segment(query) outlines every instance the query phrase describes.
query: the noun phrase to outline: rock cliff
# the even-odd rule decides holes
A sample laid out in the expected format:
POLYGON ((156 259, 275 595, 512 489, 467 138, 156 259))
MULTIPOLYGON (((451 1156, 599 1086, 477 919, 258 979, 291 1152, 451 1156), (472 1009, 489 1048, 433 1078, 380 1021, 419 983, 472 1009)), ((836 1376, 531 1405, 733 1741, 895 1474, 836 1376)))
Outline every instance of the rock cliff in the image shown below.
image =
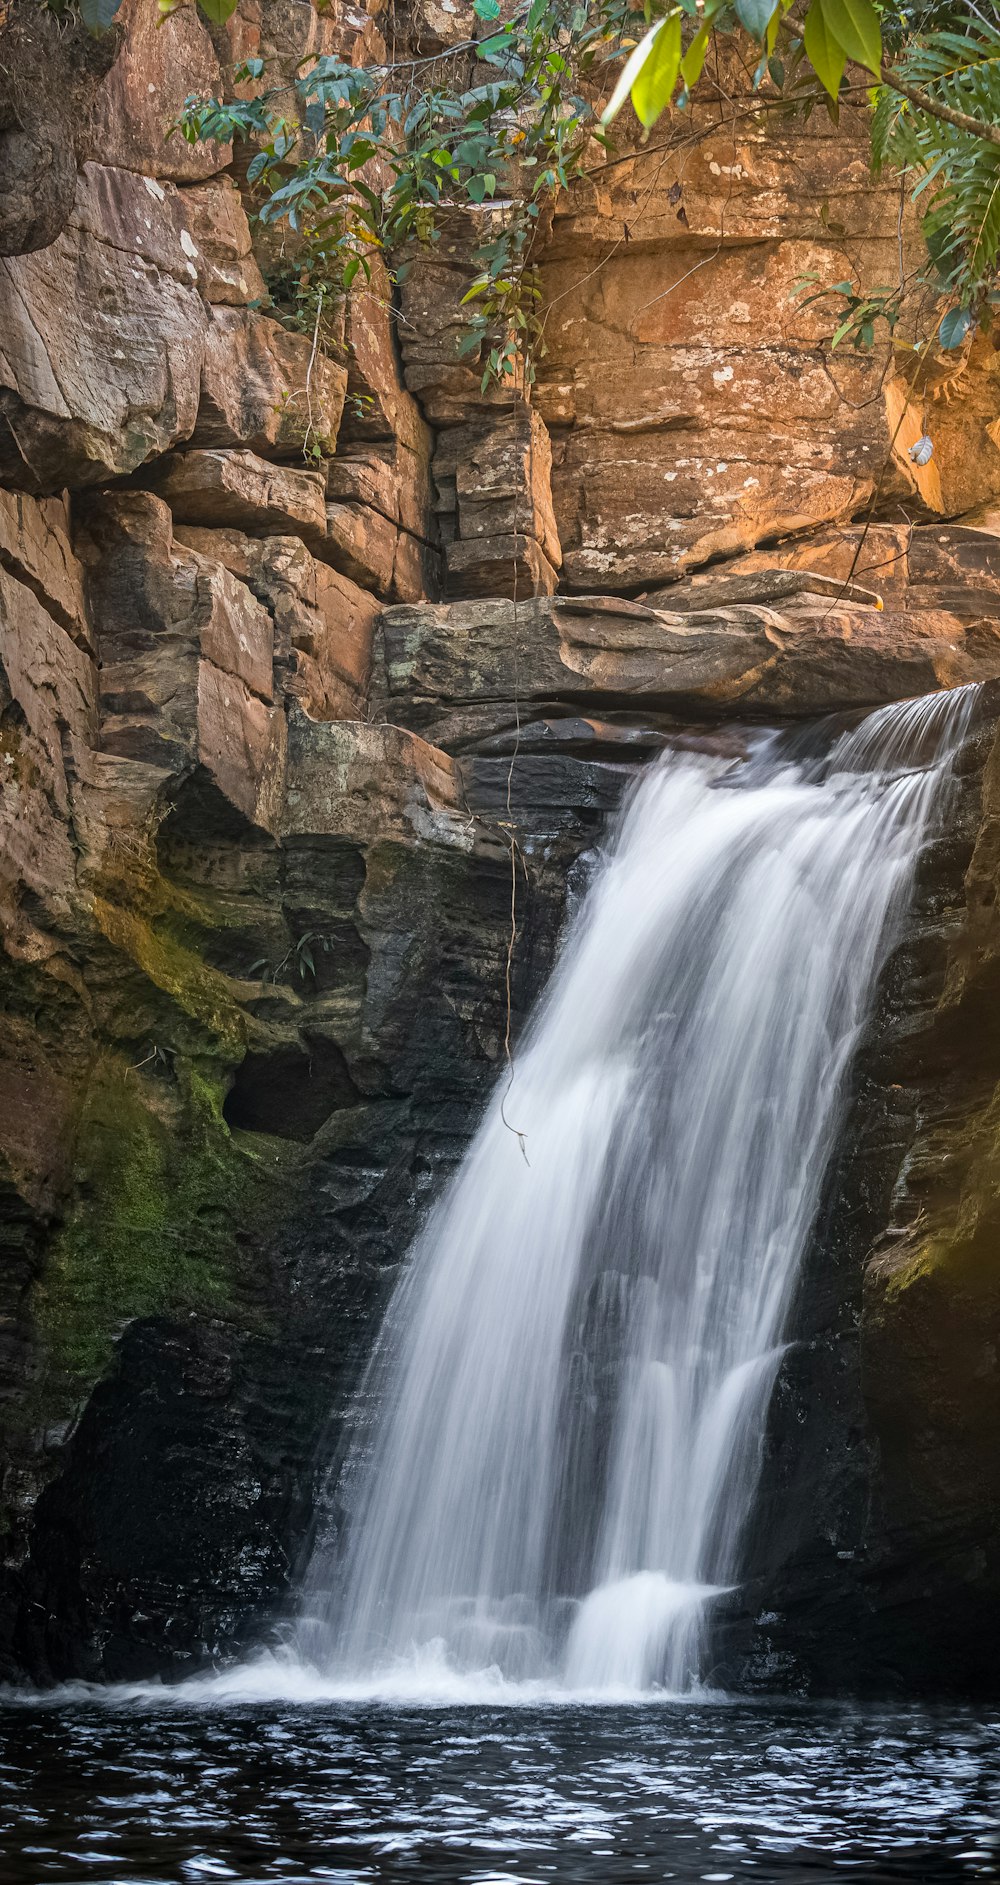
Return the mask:
MULTIPOLYGON (((418 1218, 453 1166, 551 960, 577 862, 599 839, 637 764, 671 740, 718 741, 745 720, 809 719, 1000 674, 1000 365, 978 339, 919 402, 886 352, 832 358, 793 285, 808 270, 892 272, 910 235, 894 184, 871 185, 862 124, 726 122, 709 94, 672 145, 628 148, 558 203, 540 252, 547 347, 534 388, 489 392, 459 346, 472 230, 460 216, 394 291, 376 269, 325 347, 291 318, 235 153, 169 135, 187 92, 227 89, 239 57, 379 56, 383 6, 244 0, 226 30, 129 0, 107 41, 87 42, 29 0, 12 0, 0 94, 0 534, 0 1676, 177 1674, 244 1644, 279 1614, 312 1513, 317 1453, 343 1419, 373 1321, 418 1218), (907 449, 925 429, 936 439, 932 465, 916 470, 907 449)), ((745 1680, 936 1688, 1000 1682, 977 1634, 1000 1592, 998 1141, 998 772, 994 693, 986 689, 953 827, 928 862, 912 930, 888 974, 772 1419, 758 1578, 772 1609, 731 1617, 723 1657, 745 1680)), ((472 10, 415 0, 403 23, 416 47, 458 43, 472 10)))

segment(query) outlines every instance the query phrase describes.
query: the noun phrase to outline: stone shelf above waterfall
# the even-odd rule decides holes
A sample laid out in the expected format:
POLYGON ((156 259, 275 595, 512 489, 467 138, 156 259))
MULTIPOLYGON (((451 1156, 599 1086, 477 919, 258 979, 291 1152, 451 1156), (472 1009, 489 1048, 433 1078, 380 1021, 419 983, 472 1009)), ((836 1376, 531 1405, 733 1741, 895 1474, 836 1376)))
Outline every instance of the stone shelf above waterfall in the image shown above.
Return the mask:
POLYGON ((738 566, 659 593, 656 602, 604 597, 545 597, 516 603, 497 599, 393 607, 383 611, 374 680, 377 703, 385 715, 447 748, 465 749, 494 741, 520 719, 534 721, 548 710, 614 712, 712 721, 724 717, 802 717, 863 708, 1000 674, 1000 616, 974 619, 943 608, 884 607, 875 592, 820 574, 776 568, 741 572, 738 566))

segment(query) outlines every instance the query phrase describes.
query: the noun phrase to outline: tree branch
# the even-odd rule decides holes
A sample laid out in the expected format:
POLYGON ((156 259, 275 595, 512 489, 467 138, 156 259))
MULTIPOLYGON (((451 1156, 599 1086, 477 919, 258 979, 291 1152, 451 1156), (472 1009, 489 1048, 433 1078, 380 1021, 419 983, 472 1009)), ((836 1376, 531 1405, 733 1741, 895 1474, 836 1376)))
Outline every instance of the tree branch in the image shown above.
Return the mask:
POLYGON ((937 101, 933 96, 911 85, 884 65, 880 73, 882 83, 905 98, 923 112, 995 147, 1000 148, 1000 126, 985 122, 937 101))

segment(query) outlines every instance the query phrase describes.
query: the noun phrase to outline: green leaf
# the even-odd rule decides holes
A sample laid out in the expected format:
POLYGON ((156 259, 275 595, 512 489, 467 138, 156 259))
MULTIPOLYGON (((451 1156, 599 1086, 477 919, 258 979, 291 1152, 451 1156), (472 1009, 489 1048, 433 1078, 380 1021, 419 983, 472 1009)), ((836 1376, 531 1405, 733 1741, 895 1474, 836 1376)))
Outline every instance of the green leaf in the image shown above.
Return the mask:
POLYGON ((633 106, 640 121, 647 130, 655 123, 669 103, 677 80, 681 56, 681 17, 677 13, 662 22, 647 58, 632 87, 631 95, 633 106))
POLYGON ((100 34, 110 27, 121 5, 121 0, 80 0, 80 13, 85 25, 92 34, 100 34))
POLYGON ((481 21, 493 21, 500 17, 500 0, 474 0, 473 11, 481 21))
POLYGON ((703 69, 711 37, 711 25, 707 20, 692 40, 681 62, 680 68, 686 91, 690 91, 697 81, 703 69))
POLYGON ((734 0, 735 11, 741 23, 754 38, 760 41, 764 40, 770 20, 776 9, 773 0, 734 0))
POLYGON ((609 102, 601 115, 601 124, 608 125, 616 117, 630 95, 634 84, 652 50, 664 22, 660 21, 651 27, 629 56, 620 74, 609 102))
POLYGON ((882 42, 879 18, 872 0, 823 0, 824 16, 828 32, 849 58, 878 75, 881 69, 882 55, 882 42))
POLYGON ((969 308, 957 308, 948 312, 942 319, 938 332, 938 336, 942 349, 951 350, 960 346, 969 330, 974 325, 975 316, 969 308))
POLYGON ((224 24, 235 11, 238 0, 198 0, 199 8, 208 20, 215 24, 224 24))
POLYGON ((831 98, 836 99, 846 63, 846 52, 829 31, 825 12, 826 0, 813 0, 805 21, 803 38, 806 52, 814 71, 831 98))
POLYGON ((476 48, 477 54, 491 63, 501 63, 511 50, 511 43, 505 31, 479 42, 476 48))
POLYGON ((345 290, 349 289, 358 273, 360 266, 360 257, 352 256, 345 265, 343 273, 343 282, 345 290))

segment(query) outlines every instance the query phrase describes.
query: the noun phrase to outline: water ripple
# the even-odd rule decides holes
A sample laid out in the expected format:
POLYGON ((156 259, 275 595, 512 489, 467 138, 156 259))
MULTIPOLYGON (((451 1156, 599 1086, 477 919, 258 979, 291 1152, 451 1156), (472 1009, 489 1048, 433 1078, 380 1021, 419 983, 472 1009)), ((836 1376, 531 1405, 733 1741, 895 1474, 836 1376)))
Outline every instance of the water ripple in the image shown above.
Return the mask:
POLYGON ((0 1702, 0 1876, 6 1885, 190 1885, 214 1879, 385 1885, 414 1880, 451 1885, 620 1885, 620 1881, 675 1880, 680 1885, 809 1885, 832 1878, 875 1885, 1000 1878, 998 1795, 1000 1720, 978 1712, 730 1702, 725 1708, 683 1703, 607 1708, 399 1708, 221 1700, 200 1691, 114 1691, 0 1702))

